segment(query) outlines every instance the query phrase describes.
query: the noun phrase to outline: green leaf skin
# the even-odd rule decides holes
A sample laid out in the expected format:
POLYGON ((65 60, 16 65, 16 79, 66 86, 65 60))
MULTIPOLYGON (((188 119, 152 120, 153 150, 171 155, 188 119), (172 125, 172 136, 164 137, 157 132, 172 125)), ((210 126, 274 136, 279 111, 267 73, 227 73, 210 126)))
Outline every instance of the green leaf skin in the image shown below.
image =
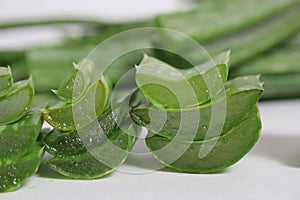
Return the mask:
POLYGON ((114 130, 118 128, 119 121, 123 118, 125 114, 121 106, 116 108, 112 112, 111 108, 107 109, 101 116, 98 120, 99 124, 97 123, 93 123, 80 131, 84 134, 80 134, 77 132, 69 131, 71 132, 66 132, 55 130, 49 134, 43 139, 43 143, 47 152, 57 157, 62 157, 78 155, 87 151, 85 144, 89 144, 89 146, 98 146, 107 141, 107 138, 109 138, 114 134, 114 130))
POLYGON ((43 111, 43 118, 52 126, 59 130, 66 131, 74 131, 83 128, 98 118, 104 111, 110 95, 111 88, 105 77, 103 77, 99 80, 90 85, 87 89, 85 93, 78 101, 73 104, 69 104, 57 107, 50 108, 43 111), (77 118, 75 124, 74 117, 75 114, 77 118))
POLYGON ((0 99, 3 96, 7 95, 7 93, 11 90, 13 83, 13 79, 12 75, 11 70, 8 66, 8 68, 2 67, 0 67, 0 99))
POLYGON ((91 151, 94 153, 87 152, 74 156, 61 158, 57 157, 50 159, 46 163, 50 168, 59 173, 63 175, 71 178, 80 179, 95 179, 100 178, 110 173, 120 166, 126 159, 133 146, 135 142, 135 137, 128 134, 124 132, 120 129, 114 130, 114 136, 110 138, 110 142, 108 141, 91 151), (106 158, 112 161, 112 166, 108 166, 102 163, 92 155, 98 152, 105 154, 106 158), (122 151, 116 151, 115 147, 122 149, 122 151))
POLYGON ((248 28, 272 17, 296 5, 300 1, 294 0, 263 0, 241 1, 224 0, 222 1, 203 1, 194 9, 190 11, 179 12, 168 14, 164 14, 157 17, 156 21, 159 26, 172 29, 177 30, 190 36, 203 44, 210 41, 238 31, 244 30, 248 28))
POLYGON ((153 154, 155 158, 167 166, 182 172, 197 173, 212 173, 221 171, 237 162, 250 151, 257 141, 259 137, 261 129, 261 122, 258 111, 258 109, 255 105, 248 118, 239 125, 233 128, 226 134, 209 140, 192 142, 185 142, 173 141, 172 145, 166 146, 171 142, 169 139, 156 135, 145 139, 148 148, 153 154), (170 164, 170 159, 174 153, 175 149, 185 148, 188 146, 187 150, 175 161, 170 164), (208 147, 215 144, 212 150, 203 158, 199 158, 199 152, 200 148, 208 147), (157 151, 164 147, 168 149, 164 151, 157 151))
POLYGON ((42 123, 41 111, 37 108, 35 108, 30 110, 26 116, 20 120, 14 123, 7 125, 0 126, 0 162, 4 160, 10 159, 14 159, 23 154, 28 150, 37 139, 39 135, 41 129, 42 123))
POLYGON ((12 123, 18 120, 24 116, 28 111, 32 103, 34 94, 34 90, 31 79, 28 80, 20 81, 13 84, 13 86, 10 92, 5 96, 0 98, 0 111, 1 109, 0 118, 0 125, 12 123))
MULTIPOLYGON (((218 131, 213 131, 211 135, 207 135, 208 129, 212 115, 212 106, 210 102, 200 106, 184 109, 162 109, 153 106, 149 108, 135 108, 131 113, 132 119, 138 124, 147 128, 152 132, 164 137, 181 141, 198 141, 215 137, 219 135, 218 131), (163 117, 166 113, 166 121, 163 122, 163 126, 161 128, 162 115, 163 117), (194 119, 195 115, 199 115, 199 122, 194 119), (181 129, 184 133, 178 131, 181 125, 181 129), (197 127, 197 133, 193 132, 197 127), (183 121, 181 121, 181 117, 183 117, 183 121), (151 119, 154 120, 151 124, 151 119)), ((226 134, 231 129, 245 119, 254 105, 256 105, 263 91, 262 84, 260 81, 258 76, 247 76, 243 77, 240 77, 227 82, 225 86, 226 92, 226 103, 223 97, 216 101, 214 106, 218 107, 218 103, 222 106, 225 103, 226 107, 226 117, 221 134, 226 134)))
POLYGON ((211 99, 209 90, 206 81, 208 81, 206 77, 211 77, 216 76, 226 82, 228 75, 228 70, 230 59, 230 52, 225 52, 218 56, 214 62, 211 61, 191 69, 184 70, 176 69, 165 63, 152 57, 146 56, 144 58, 137 68, 136 77, 136 81, 137 85, 144 95, 152 104, 165 107, 166 108, 178 108, 189 107, 201 104, 211 99), (217 70, 213 71, 216 65, 217 70), (186 91, 188 87, 190 90, 186 91), (189 95, 186 94, 190 91, 189 95))
POLYGON ((33 145, 33 146, 27 153, 17 158, 3 162, 0 163, 0 192, 8 192, 13 191, 21 187, 29 177, 36 173, 39 167, 43 157, 44 153, 43 147, 39 146, 41 145, 37 143, 33 145))

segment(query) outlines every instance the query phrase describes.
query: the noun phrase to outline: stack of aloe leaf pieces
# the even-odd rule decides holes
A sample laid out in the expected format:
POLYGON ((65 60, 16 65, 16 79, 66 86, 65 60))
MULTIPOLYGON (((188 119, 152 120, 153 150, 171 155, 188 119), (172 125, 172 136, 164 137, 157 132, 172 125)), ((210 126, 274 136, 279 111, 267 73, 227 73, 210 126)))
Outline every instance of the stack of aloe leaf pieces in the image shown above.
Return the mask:
POLYGON ((167 64, 154 58, 149 57, 145 57, 140 66, 137 67, 136 82, 139 88, 150 103, 133 109, 131 115, 134 121, 138 124, 147 128, 149 133, 146 142, 148 148, 153 154, 156 159, 167 166, 183 172, 198 173, 205 173, 218 172, 235 163, 243 157, 254 145, 260 136, 261 124, 257 103, 263 92, 262 84, 259 79, 259 76, 249 76, 239 77, 227 82, 227 78, 230 56, 230 52, 226 52, 218 56, 215 62, 209 62, 196 67, 196 71, 192 73, 185 70, 178 70, 167 64), (217 92, 213 94, 209 94, 208 85, 208 77, 216 77, 220 77, 220 82, 224 82, 220 88, 226 93, 220 96, 217 92), (190 84, 195 93, 196 98, 184 98, 182 101, 176 97, 187 95, 187 89, 179 88, 184 82, 190 84), (180 79, 174 72, 175 69, 178 74, 190 74, 180 79), (220 121, 217 118, 224 113, 224 119, 220 121), (212 66, 204 71, 203 66, 212 66), (168 76, 162 76, 158 71, 161 71, 168 76), (155 69, 156 70, 149 70, 149 66, 155 69), (216 95, 214 99, 211 95, 216 95), (195 104, 196 99, 199 103, 195 104), (217 124, 221 122, 221 126, 217 124))
POLYGON ((117 106, 113 108, 108 104, 111 91, 111 86, 108 79, 103 76, 98 80, 92 82, 84 69, 79 69, 76 65, 72 72, 63 82, 57 91, 54 91, 59 99, 63 104, 56 105, 43 111, 43 118, 55 129, 44 138, 43 142, 46 151, 54 156, 54 157, 46 161, 46 164, 55 171, 67 177, 78 179, 93 179, 102 177, 112 172, 120 165, 124 162, 135 142, 134 131, 132 126, 121 127, 119 123, 127 117, 122 106, 117 106))
POLYGON ((15 190, 22 186, 26 180, 38 170, 44 154, 44 149, 38 139, 42 124, 42 121, 40 109, 44 107, 38 105, 34 108, 30 108, 32 104, 34 95, 34 90, 31 78, 13 83, 13 79, 11 71, 9 67, 0 67, 0 148, 0 192, 6 192, 15 190))

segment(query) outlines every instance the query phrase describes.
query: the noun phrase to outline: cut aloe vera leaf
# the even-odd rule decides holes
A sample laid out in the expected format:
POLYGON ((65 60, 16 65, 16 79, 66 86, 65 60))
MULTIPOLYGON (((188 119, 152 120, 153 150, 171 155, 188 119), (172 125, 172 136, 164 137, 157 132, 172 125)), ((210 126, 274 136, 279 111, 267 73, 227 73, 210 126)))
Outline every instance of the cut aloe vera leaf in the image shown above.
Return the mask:
MULTIPOLYGON (((263 88, 258 76, 247 76, 243 77, 240 77, 227 82, 225 85, 226 93, 226 97, 222 97, 214 102, 214 106, 210 102, 200 106, 183 109, 163 109, 152 106, 147 108, 136 108, 131 113, 132 118, 136 123, 149 129, 150 131, 167 138, 182 141, 196 141, 215 137, 220 135, 219 131, 210 131, 208 136, 208 132, 211 120, 219 120, 217 119, 212 119, 212 106, 221 107, 226 109, 226 115, 221 134, 226 134, 232 127, 233 127, 245 119, 253 106, 256 105, 263 91, 263 88), (199 121, 194 118, 198 117, 199 121), (227 106, 224 108, 223 105, 227 106)), ((215 117, 219 117, 216 113, 215 117)))
POLYGON ((115 129, 119 128, 119 121, 126 115, 123 111, 123 106, 119 106, 114 109, 114 111, 110 108, 105 111, 98 120, 98 123, 94 123, 81 130, 80 134, 77 132, 72 131, 66 132, 55 130, 49 134, 43 139, 43 143, 47 152, 55 156, 60 157, 72 156, 80 154, 85 152, 88 150, 84 144, 89 144, 89 146, 98 146, 107 141, 113 134, 115 129))
POLYGON ((135 137, 128 134, 124 132, 120 129, 114 130, 114 136, 110 138, 110 141, 105 142, 105 143, 91 151, 75 156, 61 158, 57 157, 49 160, 46 163, 50 168, 59 173, 65 176, 78 179, 94 179, 102 177, 110 173, 120 166, 126 159, 135 142, 135 137), (101 162, 98 160, 104 160, 109 161, 109 165, 101 162))
POLYGON ((21 155, 28 150, 31 145, 36 141, 39 135, 41 129, 42 123, 42 119, 40 109, 40 107, 37 107, 30 110, 26 116, 20 120, 14 123, 7 125, 0 126, 0 160, 12 159, 16 158, 21 155))
POLYGON ((4 68, 6 67, 0 67, 0 97, 4 96, 9 92, 12 87, 13 83, 13 79, 10 67, 4 68))
POLYGON ((59 100, 65 103, 71 103, 76 101, 82 94, 83 93, 86 86, 83 75, 79 69, 76 68, 72 70, 72 71, 59 87, 57 91, 55 91, 56 94, 59 100), (79 82, 82 84, 75 84, 79 82), (77 91, 73 92, 75 88, 75 90, 77 91))
POLYGON ((61 106, 56 107, 52 107, 43 111, 43 118, 52 126, 59 130, 66 131, 74 131, 82 128, 86 126, 96 120, 104 111, 110 95, 111 88, 105 77, 103 77, 99 80, 90 85, 87 89, 85 93, 78 101, 73 104, 69 104, 61 106), (76 119, 73 119, 75 115, 76 119))
MULTIPOLYGON (((207 101, 211 98, 211 95, 207 85, 208 77, 215 77, 220 78, 222 82, 226 82, 228 74, 228 70, 230 58, 230 52, 228 51, 218 56, 214 61, 210 61, 204 64, 191 69, 183 70, 177 69, 161 61, 149 56, 145 56, 141 63, 137 68, 136 77, 136 81, 137 85, 144 95, 152 104, 165 107, 166 108, 178 108, 189 107, 201 104, 207 101), (217 70, 213 68, 216 66, 217 70)), ((216 90, 222 90, 220 88, 216 90)))
POLYGON ((34 90, 31 79, 28 80, 20 81, 13 84, 13 86, 11 90, 5 97, 1 97, 0 100, 0 111, 1 109, 0 118, 0 125, 3 124, 8 124, 16 121, 23 117, 28 111, 32 103, 34 94, 34 90))
POLYGON ((203 141, 187 142, 173 141, 163 137, 156 135, 145 139, 148 148, 153 154, 155 158, 167 166, 183 172, 198 173, 212 173, 221 171, 237 162, 250 151, 257 141, 259 137, 261 129, 261 122, 258 111, 256 106, 252 110, 248 118, 239 125, 231 129, 229 132, 222 136, 203 141), (200 149, 210 148, 214 145, 211 151, 204 157, 199 156, 200 149))
POLYGON ((252 26, 270 18, 280 13, 297 4, 298 0, 277 0, 247 1, 238 1, 226 0, 221 2, 217 1, 203 1, 194 9, 190 11, 180 12, 176 12, 174 13, 161 15, 157 17, 156 21, 159 26, 172 29, 177 30, 190 36, 202 43, 242 30, 244 30, 252 26), (197 22, 193 23, 190 22, 197 22))
POLYGON ((90 78, 95 70, 94 67, 93 63, 87 60, 83 60, 80 65, 84 67, 78 68, 79 65, 73 64, 74 68, 64 81, 62 83, 59 87, 57 91, 54 91, 56 94, 59 100, 65 103, 73 103, 77 101, 83 94, 86 89, 90 83, 90 78))
POLYGON ((44 153, 43 147, 38 143, 35 143, 27 153, 19 157, 4 162, 0 162, 0 192, 7 192, 15 190, 21 187, 29 177, 36 173, 39 167, 43 157, 44 153))

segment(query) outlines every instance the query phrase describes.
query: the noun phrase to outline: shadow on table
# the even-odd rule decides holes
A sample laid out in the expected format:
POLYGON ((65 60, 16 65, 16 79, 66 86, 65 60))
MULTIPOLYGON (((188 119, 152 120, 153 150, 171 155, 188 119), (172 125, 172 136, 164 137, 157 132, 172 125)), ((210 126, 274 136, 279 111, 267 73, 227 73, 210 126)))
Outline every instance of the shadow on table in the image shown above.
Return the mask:
POLYGON ((286 165, 294 167, 300 168, 300 134, 299 132, 299 136, 284 135, 280 135, 262 134, 261 138, 260 138, 259 142, 253 150, 252 153, 256 154, 257 155, 265 157, 281 162, 286 165))

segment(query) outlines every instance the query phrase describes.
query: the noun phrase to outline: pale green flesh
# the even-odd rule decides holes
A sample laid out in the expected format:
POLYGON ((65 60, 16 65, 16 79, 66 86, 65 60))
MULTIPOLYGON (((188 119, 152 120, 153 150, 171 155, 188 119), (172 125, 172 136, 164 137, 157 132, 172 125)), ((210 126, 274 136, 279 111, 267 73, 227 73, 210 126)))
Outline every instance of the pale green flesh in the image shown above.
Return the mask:
MULTIPOLYGON (((258 101, 263 91, 261 83, 258 76, 247 76, 234 79, 226 83, 225 87, 226 91, 226 101, 224 101, 224 96, 215 102, 214 106, 218 107, 218 105, 226 105, 226 116, 221 133, 220 133, 214 129, 208 136, 207 133, 212 115, 212 106, 210 102, 201 106, 185 109, 162 109, 154 107, 144 108, 136 108, 131 113, 133 120, 138 124, 144 126, 150 130, 150 131, 167 138, 182 141, 190 141, 208 139, 219 135, 219 134, 225 134, 234 126, 238 124, 246 118, 251 109, 258 101), (165 113, 167 117, 162 127, 160 125, 165 113), (200 121, 195 120, 193 116, 199 116, 200 121), (179 132, 180 125, 183 132, 179 132), (197 129, 197 132, 192 132, 197 129)), ((213 117, 218 117, 218 112, 213 117)), ((223 111, 217 111, 221 113, 223 111)))
POLYGON ((2 67, 0 67, 0 97, 4 96, 9 92, 12 87, 13 83, 13 79, 11 71, 9 67, 8 68, 2 67))
POLYGON ((58 107, 54 107, 47 109, 43 111, 43 118, 52 126, 59 130, 68 131, 74 131, 83 128, 97 119, 103 112, 105 108, 108 101, 109 95, 111 90, 109 84, 103 76, 102 79, 96 82, 89 86, 89 87, 85 93, 78 101, 73 104, 69 104, 58 107), (75 123, 74 116, 76 116, 76 121, 75 123))
POLYGON ((113 131, 118 128, 119 121, 123 118, 125 113, 123 112, 122 107, 116 107, 112 113, 111 107, 105 112, 101 116, 98 120, 99 123, 94 123, 81 130, 79 136, 78 132, 65 132, 56 130, 47 135, 43 140, 43 144, 45 145, 45 150, 49 153, 58 157, 71 156, 77 155, 86 152, 87 150, 84 144, 88 144, 91 146, 97 146, 105 142, 109 138, 113 135, 113 131))
POLYGON ((41 112, 38 110, 31 110, 26 116, 17 122, 8 125, 0 126, 0 162, 4 160, 16 158, 21 155, 28 150, 33 143, 37 140, 42 124, 41 112))
MULTIPOLYGON (((220 82, 226 82, 228 74, 228 69, 230 52, 225 52, 219 56, 215 63, 210 61, 200 66, 198 66, 192 69, 182 70, 176 69, 169 65, 152 57, 146 56, 137 68, 136 79, 137 85, 144 95, 152 104, 168 108, 180 108, 189 107, 201 104, 207 101, 211 98, 211 94, 215 91, 219 91, 223 88, 209 88, 207 84, 212 78, 215 82, 218 78, 220 82)), ((219 84, 210 84, 214 86, 219 84)))
POLYGON ((34 92, 33 87, 30 80, 25 80, 27 81, 22 81, 14 83, 12 89, 5 97, 1 97, 0 100, 0 111, 1 109, 0 118, 0 125, 3 124, 8 124, 16 121, 23 117, 28 111, 31 105, 33 100, 34 92))
POLYGON ((171 140, 157 135, 147 138, 146 141, 147 146, 156 158, 165 165, 180 171, 194 173, 211 173, 221 171, 237 162, 246 154, 247 154, 258 140, 261 128, 261 123, 257 106, 255 106, 252 110, 248 118, 239 125, 231 129, 229 132, 222 136, 203 141, 191 142, 190 143, 186 142, 172 141, 172 145, 166 146, 166 145, 170 144, 171 140), (199 152, 201 148, 211 147, 214 145, 211 151, 203 158, 199 158, 199 152), (171 160, 177 149, 183 149, 187 148, 187 150, 181 154, 178 159, 171 160), (163 151, 160 151, 163 147, 168 148, 163 151))
POLYGON ((131 136, 119 129, 114 131, 114 136, 110 138, 110 141, 108 141, 91 151, 93 154, 87 152, 75 156, 59 158, 60 157, 53 158, 47 161, 46 163, 50 168, 59 173, 63 175, 71 178, 80 179, 94 179, 102 177, 110 173, 123 163, 127 157, 129 152, 132 148, 135 142, 135 137, 131 136), (108 166, 102 163, 96 158, 92 155, 98 152, 103 153, 108 157, 105 159, 115 160, 113 166, 108 166), (111 147, 111 145, 118 148, 122 149, 121 154, 120 152, 116 153, 114 151, 111 147))
POLYGON ((34 174, 35 174, 39 167, 44 153, 43 147, 40 146, 40 144, 34 144, 29 151, 25 154, 17 158, 3 162, 0 163, 0 192, 7 192, 15 190, 21 187, 28 178, 34 174))

